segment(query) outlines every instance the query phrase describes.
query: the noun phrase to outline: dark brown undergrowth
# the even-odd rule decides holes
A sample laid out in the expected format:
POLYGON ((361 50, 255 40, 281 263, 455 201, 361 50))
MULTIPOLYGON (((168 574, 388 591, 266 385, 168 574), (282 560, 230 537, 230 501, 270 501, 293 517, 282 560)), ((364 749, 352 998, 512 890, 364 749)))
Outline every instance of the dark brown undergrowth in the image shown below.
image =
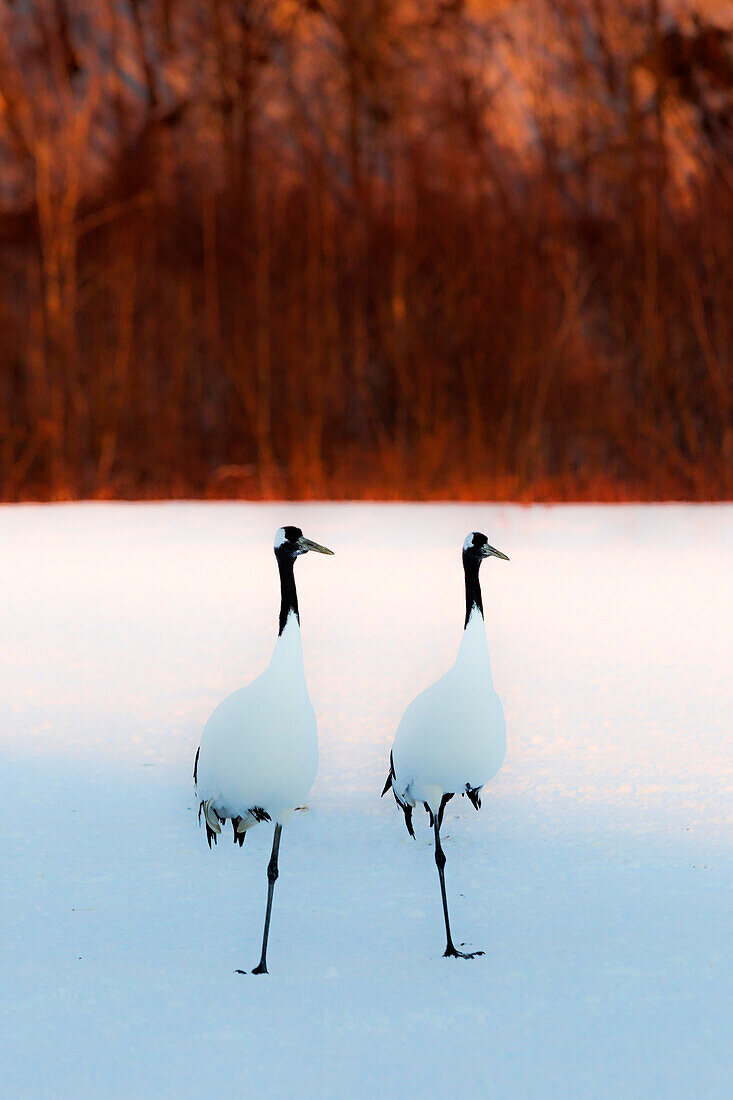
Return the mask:
MULTIPOLYGON (((620 140, 595 156, 571 157, 546 124, 539 155, 522 168, 482 130, 474 86, 455 79, 463 97, 431 135, 411 131, 405 101, 393 116, 379 115, 363 89, 379 87, 379 70, 360 68, 354 40, 341 93, 350 104, 341 160, 318 142, 294 108, 277 134, 266 121, 261 59, 248 52, 237 61, 239 99, 214 105, 217 162, 210 174, 191 155, 185 113, 150 127, 93 195, 74 180, 74 146, 67 144, 60 188, 44 187, 41 169, 57 148, 21 106, 5 60, 5 94, 35 174, 34 200, 27 210, 0 218, 0 495, 4 500, 180 497, 565 500, 727 499, 733 488, 733 171, 726 150, 705 150, 683 195, 673 189, 661 119, 662 81, 648 118, 628 102, 620 140)), ((76 126, 79 154, 90 133, 76 126)))

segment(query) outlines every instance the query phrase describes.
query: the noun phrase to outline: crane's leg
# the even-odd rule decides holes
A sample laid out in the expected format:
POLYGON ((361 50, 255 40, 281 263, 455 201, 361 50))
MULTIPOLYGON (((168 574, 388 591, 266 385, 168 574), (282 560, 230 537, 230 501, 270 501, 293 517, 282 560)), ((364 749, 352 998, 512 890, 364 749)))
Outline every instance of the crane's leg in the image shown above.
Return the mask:
POLYGON ((483 955, 484 951, 478 951, 471 953, 465 953, 458 951, 453 943, 450 926, 444 874, 446 858, 441 845, 438 818, 437 813, 433 818, 435 838, 435 860, 438 870, 440 881, 443 909, 445 922, 447 943, 444 957, 451 957, 472 958, 483 955))
POLYGON ((267 873, 268 883, 268 895, 263 937, 261 956, 259 964, 251 973, 255 974, 267 974, 266 957, 274 889, 279 872, 278 867, 278 855, 282 828, 281 824, 276 824, 274 834, 272 851, 267 873))

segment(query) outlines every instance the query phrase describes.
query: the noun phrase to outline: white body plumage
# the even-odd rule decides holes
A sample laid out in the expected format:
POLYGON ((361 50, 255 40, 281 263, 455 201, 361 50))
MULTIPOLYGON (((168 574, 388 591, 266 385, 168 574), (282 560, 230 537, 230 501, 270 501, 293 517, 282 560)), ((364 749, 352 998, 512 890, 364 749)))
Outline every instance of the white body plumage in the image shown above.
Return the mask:
POLYGON ((239 832, 257 822, 250 812, 253 808, 264 810, 274 823, 286 824, 294 808, 306 799, 316 775, 318 764, 318 743, 316 719, 308 694, 304 671, 301 633, 297 615, 291 611, 267 667, 256 680, 225 698, 209 718, 202 735, 198 765, 198 796, 221 818, 242 818, 239 832))
POLYGON ((481 787, 497 773, 503 762, 506 749, 506 728, 502 704, 494 689, 483 617, 477 608, 473 608, 463 634, 455 663, 446 674, 416 697, 406 710, 396 733, 392 755, 394 774, 392 785, 399 800, 411 806, 425 802, 436 815, 444 794, 461 793, 481 787))

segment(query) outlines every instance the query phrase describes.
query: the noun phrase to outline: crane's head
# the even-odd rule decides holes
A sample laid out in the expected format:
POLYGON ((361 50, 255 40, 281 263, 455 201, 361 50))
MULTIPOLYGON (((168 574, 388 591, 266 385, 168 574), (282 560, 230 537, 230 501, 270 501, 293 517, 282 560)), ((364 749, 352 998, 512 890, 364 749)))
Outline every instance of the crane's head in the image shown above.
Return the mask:
POLYGON ((299 527, 286 526, 278 529, 274 541, 274 551, 277 557, 289 558, 293 560, 297 557, 310 551, 332 556, 334 552, 306 538, 299 527))
POLYGON ((490 545, 485 535, 480 532, 474 531, 467 535, 463 545, 463 553, 464 561, 476 561, 480 564, 481 560, 493 556, 497 557, 508 562, 509 558, 505 554, 490 545))

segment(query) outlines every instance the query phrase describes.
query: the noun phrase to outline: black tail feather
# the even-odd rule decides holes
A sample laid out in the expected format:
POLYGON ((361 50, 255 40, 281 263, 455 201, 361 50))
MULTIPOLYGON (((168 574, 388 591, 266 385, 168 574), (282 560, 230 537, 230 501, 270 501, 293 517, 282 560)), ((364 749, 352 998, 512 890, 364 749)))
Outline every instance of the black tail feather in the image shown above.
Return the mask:
POLYGON ((393 758, 393 753, 390 751, 390 769, 381 796, 382 798, 392 786, 392 782, 395 777, 393 758))
POLYGON ((238 827, 243 818, 239 816, 231 819, 234 836, 234 844, 239 843, 239 846, 242 847, 246 836, 246 831, 238 832, 238 827))
MULTIPOLYGON (((208 820, 204 812, 204 802, 203 800, 199 802, 198 816, 199 826, 201 822, 202 813, 204 813, 204 821, 206 829, 207 839, 208 845, 211 850, 212 843, 212 839, 215 845, 218 841, 218 834, 211 828, 208 820)), ((214 811, 219 822, 223 823, 226 819, 219 816, 219 814, 214 811)))
POLYGON ((412 820, 413 807, 400 801, 393 790, 395 800, 402 811, 404 815, 406 828, 410 836, 415 840, 415 835, 412 820))
MULTIPOLYGON (((204 814, 204 821, 206 828, 207 840, 209 848, 218 842, 218 835, 210 826, 204 812, 204 804, 203 800, 199 803, 198 816, 199 825, 201 824, 202 814, 204 814)), ((239 815, 231 818, 234 835, 233 840, 242 847, 246 836, 246 830, 238 831, 238 827, 243 820, 243 816, 239 815)), ((248 810, 248 814, 252 816, 257 823, 271 822, 271 815, 261 807, 253 807, 248 810)), ((217 819, 223 825, 228 818, 220 816, 214 809, 217 819)))
POLYGON ((405 825, 410 836, 415 840, 415 835, 412 820, 413 807, 403 802, 398 796, 392 781, 396 778, 393 759, 393 753, 390 751, 390 769, 381 796, 382 797, 391 789, 397 804, 403 812, 405 820, 405 825))
POLYGON ((200 750, 200 745, 196 751, 193 772, 193 779, 195 784, 197 784, 197 775, 199 758, 200 750))
POLYGON ((480 787, 470 788, 468 784, 466 784, 466 789, 465 793, 477 811, 481 808, 480 787))

